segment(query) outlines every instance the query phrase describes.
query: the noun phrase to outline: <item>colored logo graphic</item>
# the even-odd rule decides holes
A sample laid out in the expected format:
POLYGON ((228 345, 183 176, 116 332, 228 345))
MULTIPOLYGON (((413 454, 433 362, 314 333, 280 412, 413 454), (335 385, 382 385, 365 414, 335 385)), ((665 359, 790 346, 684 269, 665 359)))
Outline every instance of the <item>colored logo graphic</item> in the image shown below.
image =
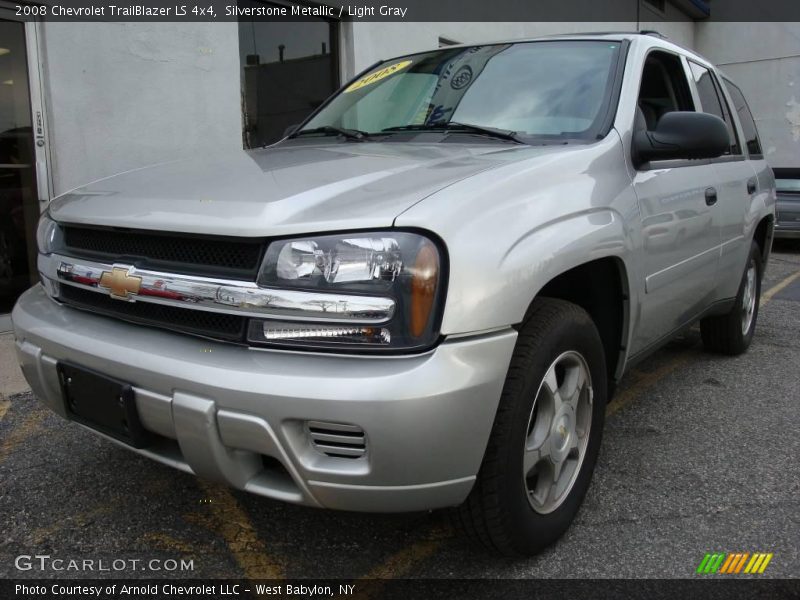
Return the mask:
POLYGON ((773 553, 706 553, 695 573, 700 574, 762 574, 773 557, 773 553))
POLYGON ((467 86, 471 81, 473 77, 473 72, 469 65, 463 65, 456 73, 451 80, 450 84, 453 89, 458 90, 467 86))

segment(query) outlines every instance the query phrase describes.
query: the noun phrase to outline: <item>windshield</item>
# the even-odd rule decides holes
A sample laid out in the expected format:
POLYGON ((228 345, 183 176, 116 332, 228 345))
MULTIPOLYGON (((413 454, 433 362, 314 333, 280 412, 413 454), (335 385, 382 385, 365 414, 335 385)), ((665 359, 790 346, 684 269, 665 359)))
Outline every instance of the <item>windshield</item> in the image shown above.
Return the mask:
POLYGON ((381 63, 346 87, 303 127, 302 131, 329 128, 345 129, 371 135, 388 134, 387 130, 434 129, 458 124, 503 130, 523 135, 568 138, 594 137, 606 113, 620 43, 605 41, 542 41, 446 49, 403 57, 381 63))

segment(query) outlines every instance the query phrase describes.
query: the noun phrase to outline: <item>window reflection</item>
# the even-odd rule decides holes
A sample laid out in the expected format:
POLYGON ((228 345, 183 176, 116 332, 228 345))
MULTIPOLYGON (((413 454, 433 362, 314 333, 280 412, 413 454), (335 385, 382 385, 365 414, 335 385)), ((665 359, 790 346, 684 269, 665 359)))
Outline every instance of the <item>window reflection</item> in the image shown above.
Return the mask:
MULTIPOLYGON (((300 123, 339 86, 337 35, 337 23, 320 18, 310 18, 295 22, 259 20, 245 17, 239 20, 240 63, 242 68, 244 147, 257 147, 280 140, 288 126, 300 123)), ((273 3, 246 0, 238 2, 240 7, 255 7, 273 3)))

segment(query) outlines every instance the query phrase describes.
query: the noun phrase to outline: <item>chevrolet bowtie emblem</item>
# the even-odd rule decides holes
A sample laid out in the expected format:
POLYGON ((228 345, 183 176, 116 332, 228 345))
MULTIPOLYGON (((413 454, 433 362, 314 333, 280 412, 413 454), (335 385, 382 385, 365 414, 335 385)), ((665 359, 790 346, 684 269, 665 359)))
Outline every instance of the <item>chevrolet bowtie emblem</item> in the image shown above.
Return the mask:
POLYGON ((110 290, 110 297, 123 300, 129 300, 131 295, 138 294, 143 279, 129 274, 130 268, 114 266, 110 272, 108 271, 103 272, 99 281, 99 286, 110 290))

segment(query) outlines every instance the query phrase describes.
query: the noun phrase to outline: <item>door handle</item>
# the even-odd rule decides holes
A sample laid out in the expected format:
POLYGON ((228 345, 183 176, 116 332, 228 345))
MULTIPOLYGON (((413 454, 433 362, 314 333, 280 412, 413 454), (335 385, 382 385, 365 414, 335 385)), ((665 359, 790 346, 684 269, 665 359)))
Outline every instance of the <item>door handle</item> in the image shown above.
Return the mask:
POLYGON ((748 194, 752 194, 751 195, 755 193, 757 189, 757 180, 754 178, 752 178, 747 181, 747 190, 748 194))
POLYGON ((705 190, 705 201, 706 205, 711 206, 717 203, 717 193, 716 188, 710 187, 705 190))

